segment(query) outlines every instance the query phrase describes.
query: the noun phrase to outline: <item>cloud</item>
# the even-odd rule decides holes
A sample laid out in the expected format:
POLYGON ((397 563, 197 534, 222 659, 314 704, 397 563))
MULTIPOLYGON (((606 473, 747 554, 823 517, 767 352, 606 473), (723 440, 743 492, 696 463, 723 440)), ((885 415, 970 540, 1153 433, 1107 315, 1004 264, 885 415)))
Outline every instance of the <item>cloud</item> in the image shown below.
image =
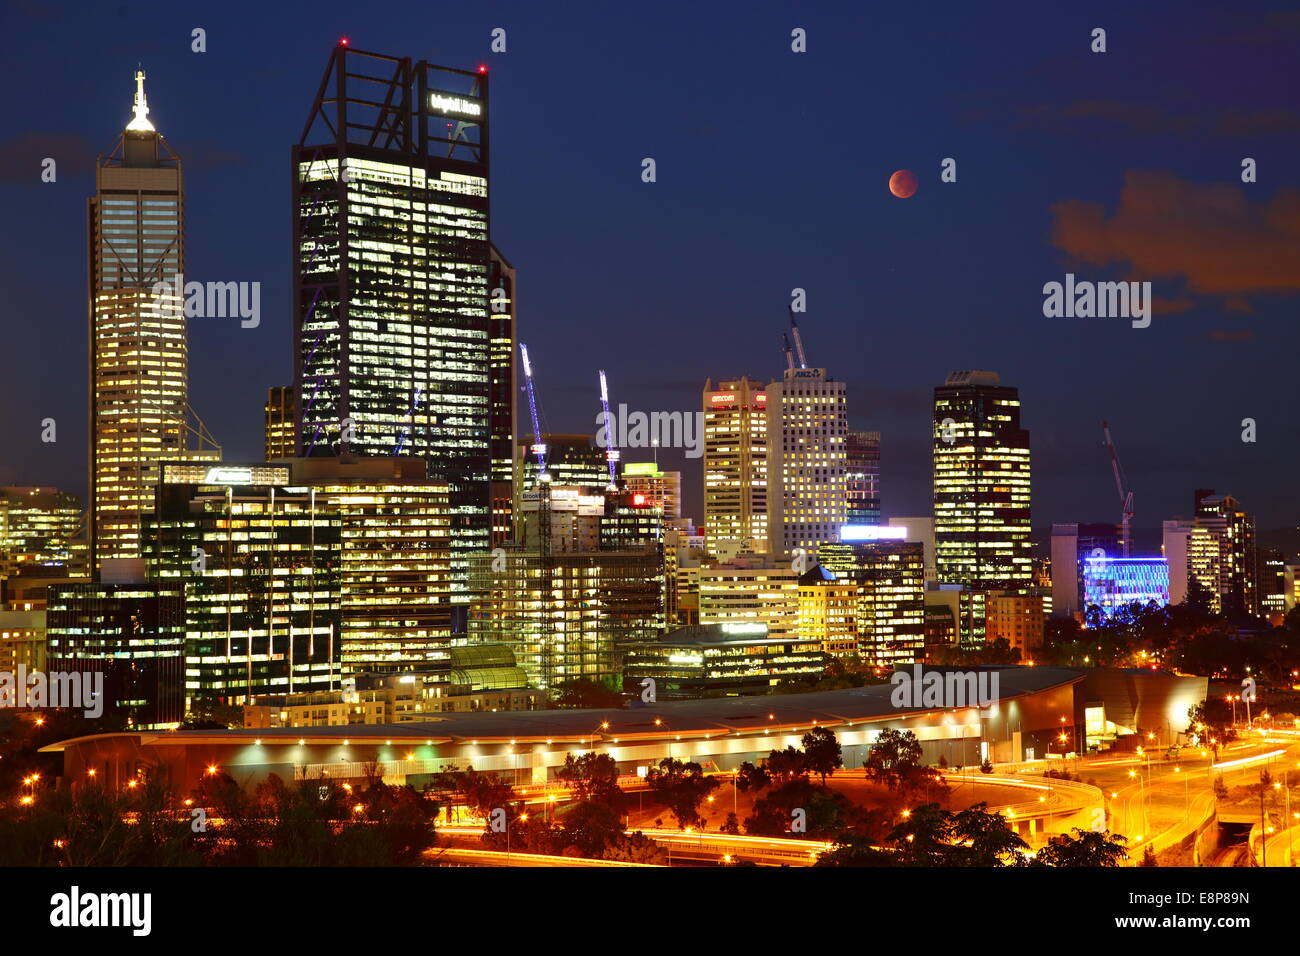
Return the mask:
POLYGON ((85 137, 74 134, 38 133, 22 133, 0 143, 0 182, 39 183, 42 170, 42 162, 46 157, 55 159, 59 176, 92 172, 98 151, 85 137))
MULTIPOLYGON (((1183 280, 1189 294, 1217 297, 1227 310, 1250 311, 1250 297, 1262 294, 1290 294, 1300 291, 1300 190, 1279 188, 1270 199, 1251 199, 1248 192, 1259 188, 1230 183, 1201 184, 1184 180, 1170 172, 1132 170, 1127 173, 1116 210, 1110 217, 1102 204, 1070 199, 1052 205, 1051 242, 1078 262, 1100 267, 1125 266, 1130 280, 1183 280)), ((1168 311, 1182 311, 1180 299, 1168 305, 1168 311)))
POLYGON ((1120 127, 1127 133, 1145 136, 1163 136, 1231 138, 1300 134, 1300 112, 1288 109, 1224 110, 1181 113, 1152 104, 1104 99, 1085 99, 1063 104, 1041 104, 1018 107, 1015 112, 1016 124, 1022 128, 1036 129, 1063 135, 1096 136, 1098 126, 1120 127))
POLYGON ((1210 341, 1219 342, 1244 342, 1253 341, 1255 337, 1254 331, 1247 329, 1211 329, 1207 336, 1210 341))

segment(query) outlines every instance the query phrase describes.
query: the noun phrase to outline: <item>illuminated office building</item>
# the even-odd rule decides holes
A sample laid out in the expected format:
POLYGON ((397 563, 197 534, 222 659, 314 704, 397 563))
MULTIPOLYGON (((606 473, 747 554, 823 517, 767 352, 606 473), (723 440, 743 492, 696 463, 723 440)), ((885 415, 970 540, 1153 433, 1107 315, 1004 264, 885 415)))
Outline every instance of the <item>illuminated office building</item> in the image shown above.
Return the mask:
POLYGON ((783 681, 822 675, 825 661, 819 642, 805 637, 775 638, 768 636, 763 625, 714 624, 679 628, 652 642, 634 644, 629 648, 625 659, 623 689, 629 693, 640 693, 642 680, 649 678, 655 681, 656 698, 666 700, 766 694, 783 681))
POLYGON ((29 672, 47 670, 47 612, 43 610, 0 610, 0 673, 16 674, 20 665, 29 672))
POLYGON ((604 550, 616 550, 653 545, 661 549, 664 536, 664 518, 662 508, 643 494, 622 490, 605 493, 605 509, 600 526, 600 547, 604 550))
POLYGON ((1285 553, 1276 549, 1261 549, 1259 553, 1259 589, 1261 614, 1275 625, 1280 625, 1288 608, 1287 601, 1286 568, 1285 553))
POLYGON ((761 624, 767 626, 769 635, 776 637, 798 636, 799 616, 799 574, 788 561, 773 560, 763 556, 743 555, 731 561, 701 567, 699 571, 699 621, 700 625, 719 624, 761 624))
POLYGON ((823 368, 787 368, 781 382, 773 382, 767 387, 768 423, 768 453, 767 512, 768 548, 772 554, 790 554, 800 549, 811 552, 824 543, 836 541, 847 516, 846 478, 848 429, 845 384, 831 379, 823 368))
MULTIPOLYGON (((546 467, 554 486, 588 487, 603 489, 609 484, 609 472, 604 450, 597 448, 592 435, 547 433, 542 436, 542 442, 547 446, 546 467)), ((518 442, 518 448, 522 463, 522 488, 535 490, 537 483, 537 458, 529 452, 532 442, 518 442)))
POLYGON ((1144 606, 1151 602, 1163 607, 1169 603, 1169 565, 1164 557, 1126 557, 1102 554, 1089 556, 1083 559, 1082 566, 1084 608, 1098 607, 1104 618, 1111 618, 1118 609, 1135 602, 1144 606))
POLYGON ((1195 521, 1198 527, 1208 530, 1217 542, 1219 554, 1217 590, 1224 613, 1258 615, 1261 611, 1255 521, 1253 516, 1244 511, 1239 501, 1230 495, 1218 495, 1212 490, 1198 490, 1195 495, 1195 521))
POLYGON ((273 386, 268 391, 268 398, 264 408, 264 455, 267 462, 296 457, 295 403, 293 386, 273 386))
POLYGON ((380 459, 297 459, 291 462, 291 482, 315 495, 317 508, 339 518, 338 597, 338 660, 343 673, 390 672, 404 669, 445 670, 452 638, 451 515, 448 483, 426 478, 424 462, 419 459, 405 457, 380 459))
POLYGON ((186 619, 186 587, 180 580, 155 582, 115 583, 80 582, 51 585, 48 589, 46 619, 48 647, 46 665, 50 671, 95 672, 103 674, 105 692, 104 713, 122 715, 131 729, 157 729, 177 726, 185 715, 186 619))
POLYGON ((334 49, 301 139, 294 148, 295 362, 299 447, 302 456, 416 457, 426 460, 430 477, 450 482, 453 601, 467 601, 468 555, 489 550, 492 413, 490 292, 494 275, 489 230, 487 91, 486 71, 472 72, 359 51, 341 43, 334 49))
POLYGON ((847 505, 846 522, 850 524, 876 525, 880 523, 880 432, 850 432, 847 437, 846 448, 846 493, 847 505))
POLYGON ((925 585, 923 544, 886 535, 905 530, 876 527, 868 530, 881 532, 881 536, 873 538, 847 527, 840 541, 822 545, 818 551, 819 564, 840 583, 856 587, 855 613, 857 636, 856 654, 863 660, 875 664, 905 663, 923 659, 925 631, 925 585))
POLYGON ((1043 645, 1045 633, 1045 594, 1014 592, 992 592, 986 598, 986 641, 991 644, 1000 639, 1005 640, 1011 648, 1020 652, 1022 660, 1030 660, 1043 645))
POLYGON ((142 556, 141 517, 152 511, 160 461, 187 457, 187 362, 186 317, 175 278, 185 272, 183 164, 149 120, 142 72, 137 72, 133 117, 110 152, 96 162, 96 195, 89 202, 89 336, 90 340, 89 443, 91 515, 89 541, 91 565, 96 575, 104 559, 137 559, 142 556), (161 296, 154 289, 158 283, 169 284, 161 296))
POLYGON ((622 478, 628 492, 642 495, 644 499, 652 505, 661 508, 665 521, 681 518, 680 508, 681 496, 681 473, 677 471, 664 471, 652 462, 625 462, 622 468, 622 478))
POLYGON ((716 388, 707 380, 703 394, 704 431, 704 529, 711 550, 718 541, 739 541, 744 551, 763 552, 768 548, 767 515, 768 473, 767 450, 767 389, 760 383, 743 377, 739 379, 720 381, 716 388))
POLYGON ((934 394, 933 439, 934 471, 934 528, 938 579, 976 589, 1016 589, 1032 587, 1033 577, 1030 514, 1030 435, 1020 425, 1020 402, 1017 389, 1000 385, 997 373, 983 371, 953 372, 934 394))
POLYGON ((858 585, 849 581, 840 581, 832 572, 817 564, 801 576, 799 582, 798 634, 803 638, 815 640, 824 653, 837 657, 857 657, 859 648, 858 631, 858 585))
POLYGON ((80 536, 82 525, 82 512, 79 497, 48 487, 0 487, 0 579, 21 575, 78 577, 86 574, 85 542, 80 536))
POLYGON ((259 694, 328 689, 338 681, 339 633, 340 519, 306 488, 289 486, 290 471, 286 465, 164 464, 156 515, 147 520, 151 577, 184 593, 185 691, 188 698, 216 698, 235 703, 259 694))
POLYGON ((1071 617, 1084 611, 1083 590, 1083 563, 1086 558, 1099 552, 1112 555, 1122 554, 1119 529, 1113 524, 1058 523, 1052 525, 1051 550, 1052 615, 1060 617, 1071 617))
POLYGON ((637 550, 554 553, 545 556, 519 545, 502 547, 503 555, 481 554, 471 558, 472 584, 477 597, 470 607, 468 625, 471 643, 500 642, 509 645, 532 685, 548 688, 579 677, 609 682, 616 681, 627 646, 657 638, 664 628, 662 556, 656 545, 637 550))
POLYGON ((516 446, 517 424, 516 401, 519 393, 516 374, 517 326, 516 271, 495 246, 490 245, 489 306, 490 372, 490 448, 491 466, 490 513, 491 545, 496 546, 512 539, 514 510, 517 500, 517 480, 516 446))

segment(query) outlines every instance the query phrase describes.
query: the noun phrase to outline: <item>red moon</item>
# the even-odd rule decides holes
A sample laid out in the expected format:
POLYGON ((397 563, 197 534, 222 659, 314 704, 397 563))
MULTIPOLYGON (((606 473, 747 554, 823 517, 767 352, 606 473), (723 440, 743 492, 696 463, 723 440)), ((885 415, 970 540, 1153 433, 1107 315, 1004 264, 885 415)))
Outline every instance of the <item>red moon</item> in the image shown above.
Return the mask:
POLYGON ((899 198, 908 198, 915 194, 918 186, 917 176, 909 170, 898 170, 889 178, 889 188, 892 194, 899 198))

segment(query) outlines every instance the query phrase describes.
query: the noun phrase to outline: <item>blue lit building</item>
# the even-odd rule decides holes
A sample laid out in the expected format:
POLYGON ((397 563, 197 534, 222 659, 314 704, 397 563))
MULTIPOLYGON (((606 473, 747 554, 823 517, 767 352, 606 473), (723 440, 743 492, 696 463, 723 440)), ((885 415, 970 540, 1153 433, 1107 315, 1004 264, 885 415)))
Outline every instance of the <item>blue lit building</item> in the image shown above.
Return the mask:
POLYGON ((1162 606, 1169 604, 1169 571, 1167 558, 1154 558, 1114 557, 1103 554, 1085 558, 1082 563, 1084 608, 1096 605, 1108 619, 1118 607, 1137 602, 1144 605, 1152 601, 1162 606))

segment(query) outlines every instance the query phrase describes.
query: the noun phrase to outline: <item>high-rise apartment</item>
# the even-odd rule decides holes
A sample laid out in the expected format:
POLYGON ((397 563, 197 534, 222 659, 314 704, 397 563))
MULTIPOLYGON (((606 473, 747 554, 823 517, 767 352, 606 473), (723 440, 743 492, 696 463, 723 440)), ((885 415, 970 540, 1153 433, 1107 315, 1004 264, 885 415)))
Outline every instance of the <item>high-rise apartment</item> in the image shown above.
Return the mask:
POLYGON ((790 554, 800 549, 811 552, 824 543, 837 541, 847 514, 846 482, 848 425, 845 383, 830 378, 824 368, 786 368, 781 381, 769 384, 767 391, 768 419, 768 494, 767 499, 769 551, 774 554, 790 554))

